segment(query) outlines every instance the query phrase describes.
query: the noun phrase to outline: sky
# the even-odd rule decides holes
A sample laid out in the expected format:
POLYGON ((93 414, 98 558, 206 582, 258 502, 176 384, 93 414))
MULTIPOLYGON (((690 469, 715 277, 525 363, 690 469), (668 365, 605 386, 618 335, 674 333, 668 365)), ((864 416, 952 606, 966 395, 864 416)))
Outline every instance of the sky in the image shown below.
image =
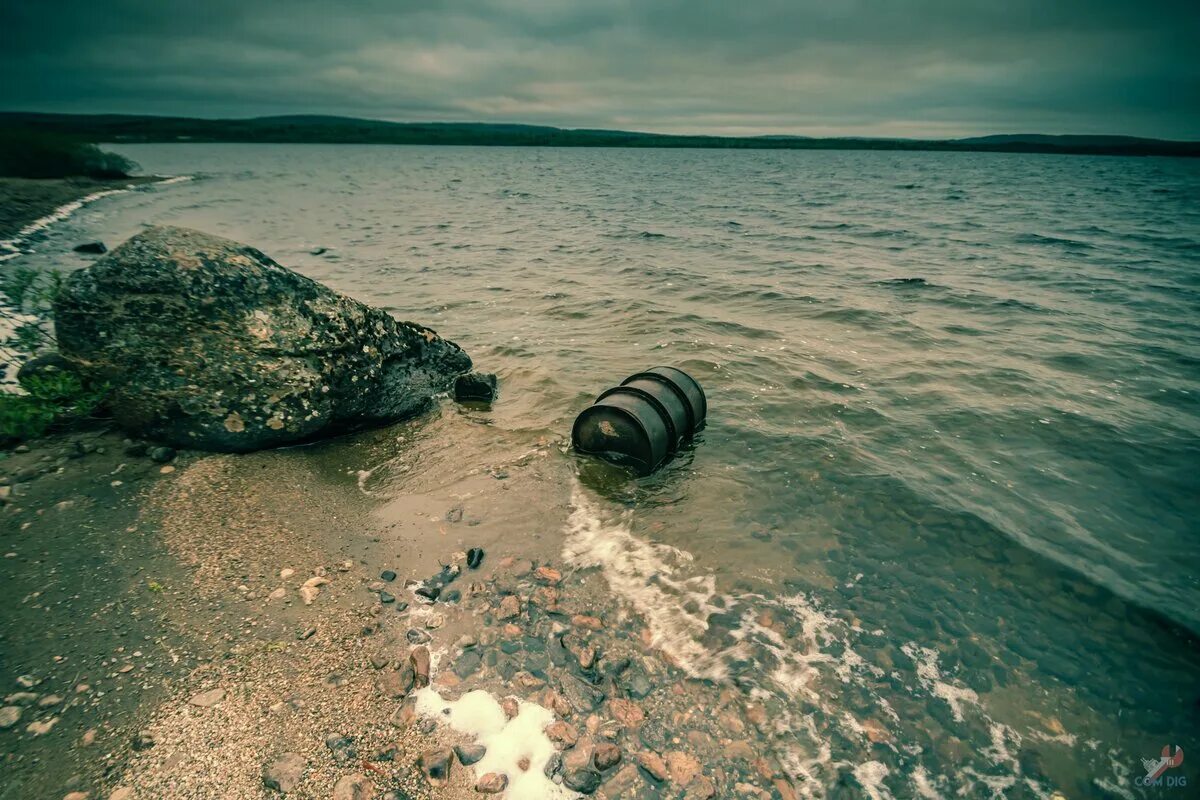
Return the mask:
POLYGON ((1200 0, 1182 0, 543 0, 5 0, 0 5, 0 110, 241 117, 283 114, 333 114, 403 121, 494 121, 684 133, 947 137, 1002 133, 1104 133, 1200 140, 1200 0))

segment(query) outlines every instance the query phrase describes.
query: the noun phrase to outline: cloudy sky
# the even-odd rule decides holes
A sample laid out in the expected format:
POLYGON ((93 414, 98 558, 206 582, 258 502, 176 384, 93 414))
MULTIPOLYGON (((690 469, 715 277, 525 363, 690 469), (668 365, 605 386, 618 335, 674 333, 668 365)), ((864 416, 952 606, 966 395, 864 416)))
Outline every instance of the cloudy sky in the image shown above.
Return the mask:
POLYGON ((1108 133, 1200 139, 1200 2, 1192 0, 539 0, 5 0, 0 9, 0 109, 171 114, 212 117, 304 113, 339 114, 398 120, 485 120, 678 132, 833 135, 950 136, 1005 132, 1108 133))

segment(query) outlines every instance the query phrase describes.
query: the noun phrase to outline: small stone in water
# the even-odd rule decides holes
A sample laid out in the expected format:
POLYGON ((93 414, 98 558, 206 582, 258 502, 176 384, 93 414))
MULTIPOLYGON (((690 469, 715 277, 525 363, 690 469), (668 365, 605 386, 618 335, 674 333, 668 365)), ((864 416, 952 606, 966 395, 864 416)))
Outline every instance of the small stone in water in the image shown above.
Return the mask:
POLYGON ((669 774, 665 763, 662 758, 655 753, 649 751, 645 751, 638 754, 637 758, 638 764, 650 777, 659 782, 667 780, 669 774))
POLYGON ((590 769, 582 768, 565 772, 563 779, 563 785, 572 790, 585 794, 593 794, 599 786, 602 778, 599 773, 590 769))
POLYGON ((6 729, 15 726, 19 721, 22 713, 22 709, 16 706, 7 706, 0 709, 0 729, 6 729))
POLYGON ((389 582, 395 581, 397 577, 397 573, 391 570, 384 570, 380 576, 382 580, 389 582))
POLYGON ((618 764, 621 760, 621 751, 616 745, 606 742, 602 742, 596 746, 593 755, 593 761, 596 768, 601 771, 609 769, 618 764))
POLYGON ((468 567, 472 569, 477 569, 480 565, 484 557, 484 551, 480 548, 470 548, 467 552, 467 557, 466 559, 468 567))

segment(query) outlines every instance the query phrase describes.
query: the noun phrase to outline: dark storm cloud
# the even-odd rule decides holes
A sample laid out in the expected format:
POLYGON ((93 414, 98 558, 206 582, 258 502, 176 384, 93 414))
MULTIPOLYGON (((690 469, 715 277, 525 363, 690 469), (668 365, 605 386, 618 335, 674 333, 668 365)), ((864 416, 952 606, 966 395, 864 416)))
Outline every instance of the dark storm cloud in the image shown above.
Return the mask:
POLYGON ((496 120, 678 132, 847 134, 928 136, 1020 131, 1129 134, 1200 139, 1200 4, 1193 2, 907 0, 588 0, 466 0, 462 2, 366 0, 336 3, 305 0, 109 0, 15 0, 0 5, 0 107, 8 109, 131 112, 223 116, 287 113, 337 113, 392 119, 496 120))

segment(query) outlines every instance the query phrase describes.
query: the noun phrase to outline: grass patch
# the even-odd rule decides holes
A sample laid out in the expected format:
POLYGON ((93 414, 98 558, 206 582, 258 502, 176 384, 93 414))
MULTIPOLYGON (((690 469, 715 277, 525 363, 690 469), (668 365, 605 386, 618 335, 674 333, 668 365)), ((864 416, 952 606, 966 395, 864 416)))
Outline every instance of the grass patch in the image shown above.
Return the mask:
POLYGON ((24 377, 20 382, 26 394, 0 393, 0 441, 18 441, 43 435, 54 426, 91 416, 102 404, 109 387, 86 386, 77 375, 69 372, 47 372, 39 375, 24 377))

